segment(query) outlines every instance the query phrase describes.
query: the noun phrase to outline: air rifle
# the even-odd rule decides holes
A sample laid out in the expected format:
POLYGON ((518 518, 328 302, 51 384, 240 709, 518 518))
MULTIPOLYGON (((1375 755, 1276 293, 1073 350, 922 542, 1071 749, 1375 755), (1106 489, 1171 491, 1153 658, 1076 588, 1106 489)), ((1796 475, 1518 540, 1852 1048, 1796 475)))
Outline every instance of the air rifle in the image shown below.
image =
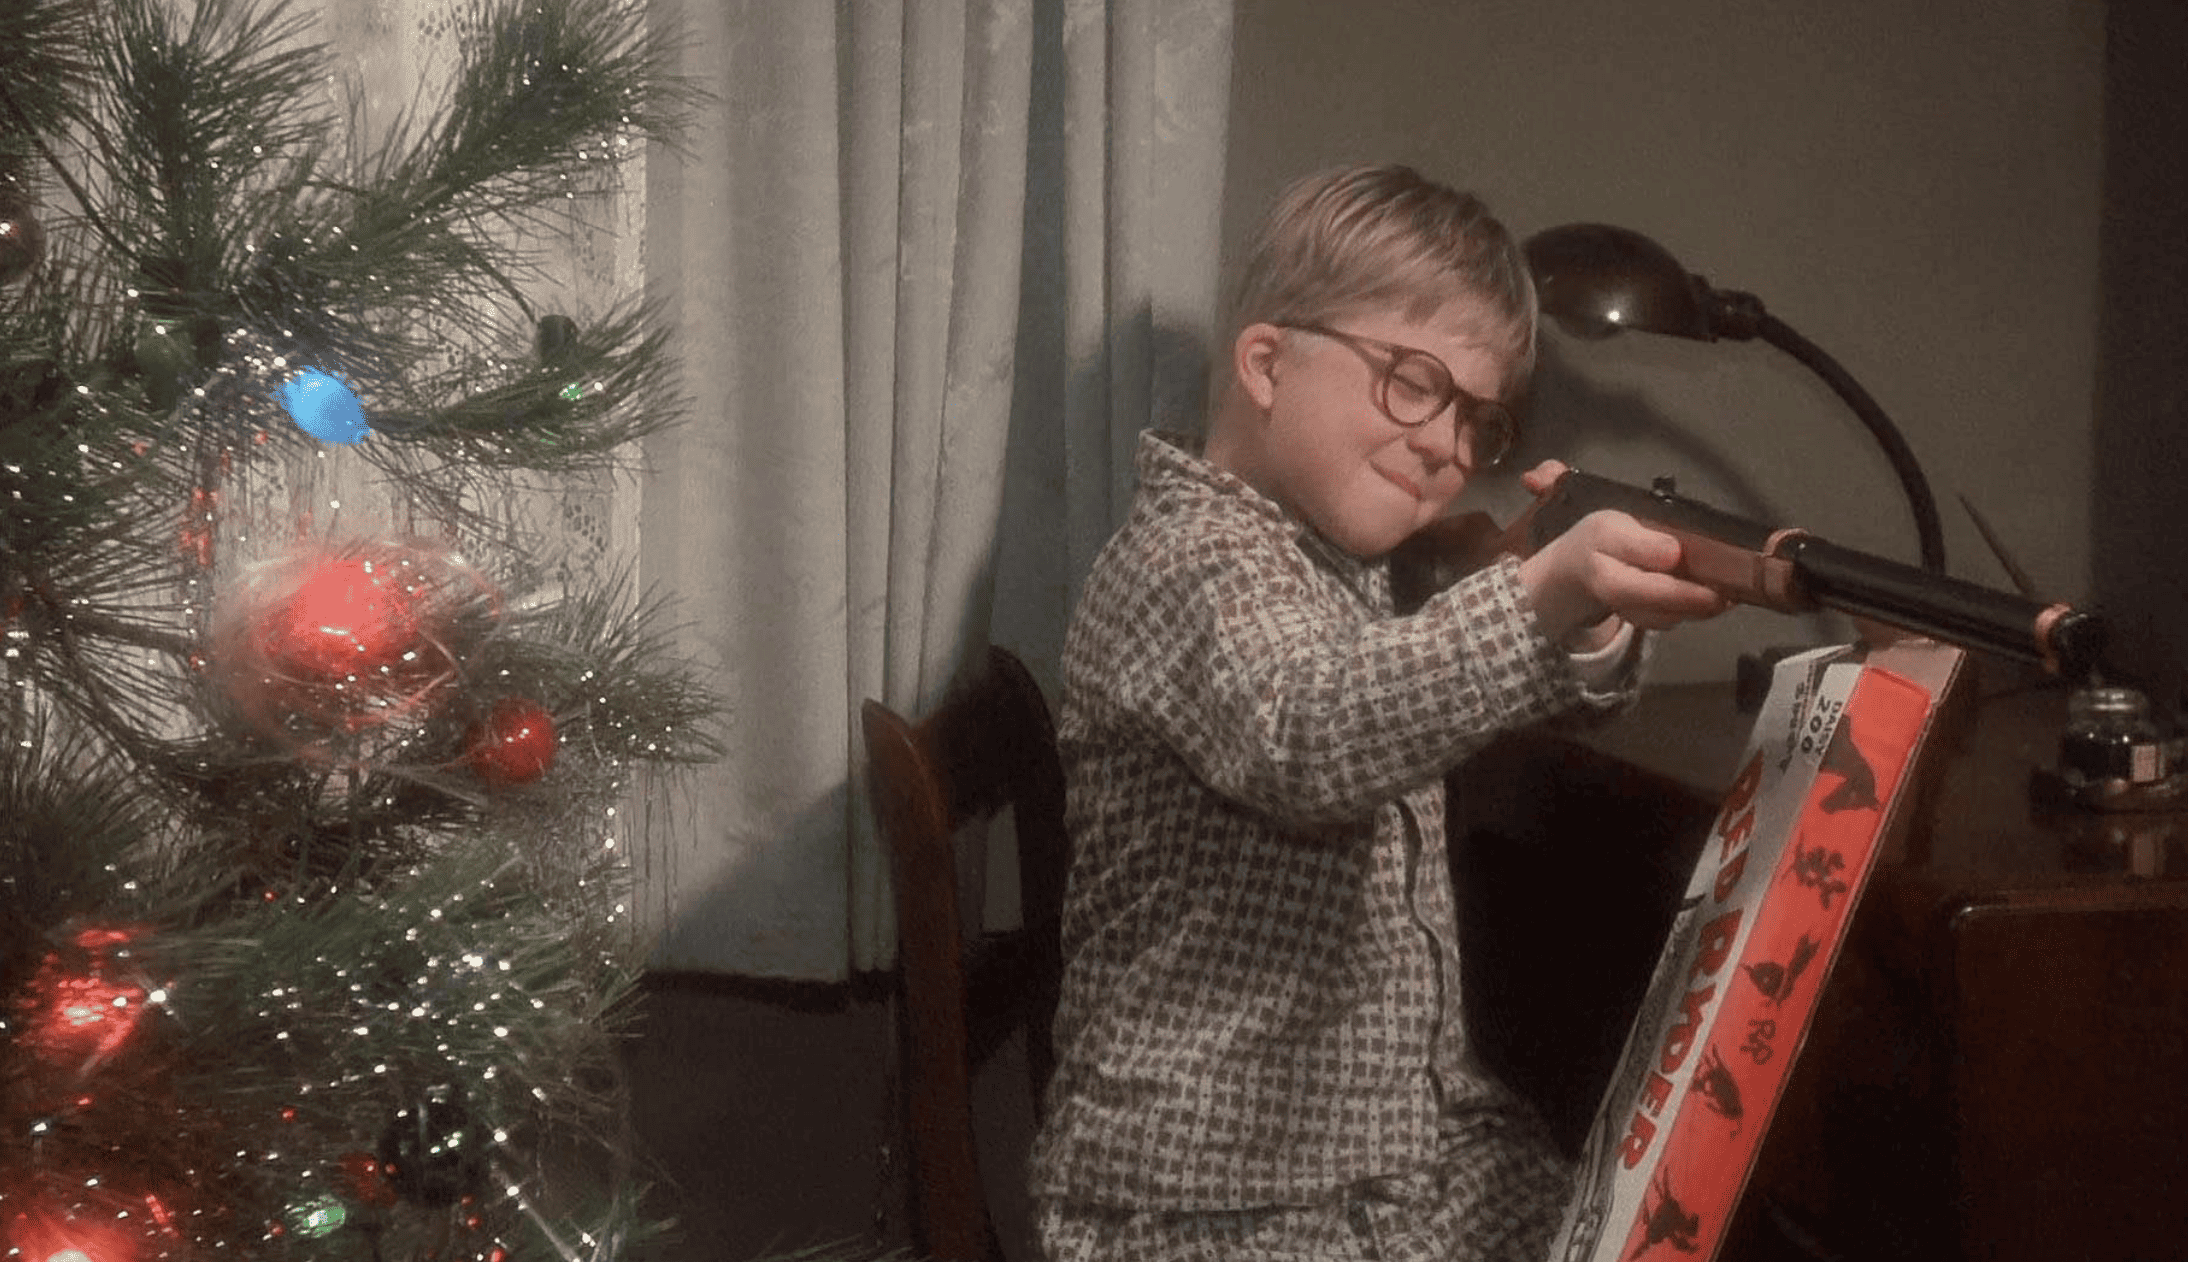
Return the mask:
POLYGON ((2092 674, 2104 649, 2105 629, 2099 616, 2062 603, 2048 604, 1831 543, 1802 529, 1768 527, 1677 494, 1667 478, 1647 489, 1568 469, 1516 519, 1501 530, 1482 513, 1444 519, 1413 536, 1393 556, 1393 585, 1403 609, 1503 553, 1528 556, 1596 510, 1619 510, 1678 539, 1683 555, 1677 572, 1737 602, 1792 614, 1830 609, 1950 643, 2036 663, 2068 680, 2083 681, 2092 674))

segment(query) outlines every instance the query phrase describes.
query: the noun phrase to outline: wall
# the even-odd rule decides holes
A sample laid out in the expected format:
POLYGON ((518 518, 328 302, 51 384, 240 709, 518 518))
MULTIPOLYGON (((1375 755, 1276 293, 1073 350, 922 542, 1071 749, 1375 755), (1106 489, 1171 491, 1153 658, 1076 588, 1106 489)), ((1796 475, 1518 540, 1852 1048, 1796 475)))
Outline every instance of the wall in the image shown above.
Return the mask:
POLYGON ((2188 96, 2181 91, 2181 69, 2188 64, 2188 9, 2173 0, 2113 0, 2108 9, 2101 356, 2098 377, 2099 418, 2095 474, 2095 567, 2098 595, 2113 623, 2120 656, 2161 700, 2188 712, 2188 583, 2182 582, 2188 531, 2188 358, 2180 347, 2188 328, 2188 96))
MULTIPOLYGON (((1345 7, 1312 0, 1241 0, 1225 240, 1234 248, 1284 181, 1334 161, 1396 159, 1479 192, 1517 234, 1584 219, 1642 230, 1719 288, 1745 290, 1847 367, 1897 422, 1924 466, 1943 517, 1951 572, 1992 586, 2009 586, 1959 501, 1970 499, 2048 596, 2081 601, 2091 593, 2090 516, 2105 8, 2079 0, 1734 4, 1707 0, 1618 5, 1582 0, 1395 0, 1345 7)), ((1549 455, 1630 482, 1671 474, 1687 495, 1898 559, 1916 559, 1913 522, 1887 463, 1851 413, 1805 369, 1763 343, 1700 344, 1638 335, 1592 344, 1550 334, 1522 463, 1549 455)), ((1729 678, 1741 650, 1846 634, 1842 623, 1746 610, 1666 639, 1659 662, 1665 680, 1729 678)), ((1507 475, 1476 504, 1507 512, 1520 498, 1507 475)))

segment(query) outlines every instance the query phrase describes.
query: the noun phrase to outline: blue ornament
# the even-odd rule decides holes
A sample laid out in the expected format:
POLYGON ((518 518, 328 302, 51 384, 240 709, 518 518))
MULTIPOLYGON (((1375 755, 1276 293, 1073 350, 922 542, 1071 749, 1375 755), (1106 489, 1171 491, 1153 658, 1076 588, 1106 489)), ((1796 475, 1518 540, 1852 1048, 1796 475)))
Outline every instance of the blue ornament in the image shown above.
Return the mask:
POLYGON ((316 368, 305 368, 277 389, 275 396, 301 429, 322 441, 339 444, 356 444, 371 433, 358 400, 347 384, 340 378, 316 368))

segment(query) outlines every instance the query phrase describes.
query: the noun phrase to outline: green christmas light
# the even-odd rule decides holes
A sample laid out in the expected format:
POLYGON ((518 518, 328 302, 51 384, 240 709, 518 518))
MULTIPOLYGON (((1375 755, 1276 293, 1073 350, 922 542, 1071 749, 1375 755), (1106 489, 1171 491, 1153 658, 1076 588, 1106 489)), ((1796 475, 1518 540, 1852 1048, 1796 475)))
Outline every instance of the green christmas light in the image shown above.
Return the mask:
POLYGON ((347 1211, 339 1202, 331 1198, 322 1198, 290 1209, 288 1215, 294 1231, 304 1238, 322 1238, 341 1228, 346 1223, 347 1211))

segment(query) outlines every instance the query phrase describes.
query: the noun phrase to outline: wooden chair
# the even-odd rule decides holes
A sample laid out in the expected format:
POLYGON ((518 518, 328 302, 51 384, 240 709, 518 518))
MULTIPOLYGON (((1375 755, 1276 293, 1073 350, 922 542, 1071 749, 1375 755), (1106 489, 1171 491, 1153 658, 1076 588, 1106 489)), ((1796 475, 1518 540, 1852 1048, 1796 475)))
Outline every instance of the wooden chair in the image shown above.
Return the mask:
POLYGON ((898 925, 907 1107, 917 1250, 943 1262, 977 1262, 1002 1256, 983 1190, 972 1120, 972 1073, 1018 1025, 1026 1028, 1026 1060, 1036 1115, 1054 1063, 1050 1032, 1061 968, 1059 930, 1067 861, 1061 770, 1052 718, 1037 685, 1012 652, 989 648, 980 667, 927 716, 913 723, 871 699, 862 708, 869 799, 891 859, 898 925), (964 825, 990 817, 1006 805, 1014 808, 1024 929, 1005 934, 967 934, 959 909, 955 836, 964 825))

